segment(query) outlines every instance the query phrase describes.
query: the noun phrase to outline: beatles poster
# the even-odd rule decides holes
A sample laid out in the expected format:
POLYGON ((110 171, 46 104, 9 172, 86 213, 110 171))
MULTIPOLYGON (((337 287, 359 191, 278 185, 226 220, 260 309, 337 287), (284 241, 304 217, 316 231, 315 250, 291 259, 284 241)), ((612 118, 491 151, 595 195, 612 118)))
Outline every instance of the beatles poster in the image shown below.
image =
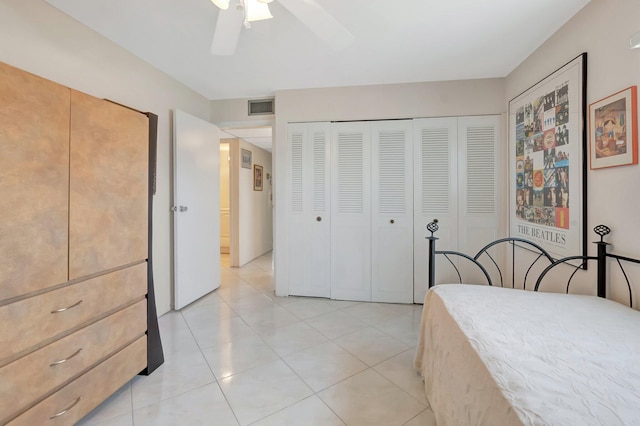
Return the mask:
POLYGON ((510 216, 510 236, 522 238, 535 242, 548 251, 552 257, 559 258, 576 255, 586 255, 585 233, 586 177, 585 151, 586 143, 585 124, 586 52, 559 69, 509 102, 510 216))

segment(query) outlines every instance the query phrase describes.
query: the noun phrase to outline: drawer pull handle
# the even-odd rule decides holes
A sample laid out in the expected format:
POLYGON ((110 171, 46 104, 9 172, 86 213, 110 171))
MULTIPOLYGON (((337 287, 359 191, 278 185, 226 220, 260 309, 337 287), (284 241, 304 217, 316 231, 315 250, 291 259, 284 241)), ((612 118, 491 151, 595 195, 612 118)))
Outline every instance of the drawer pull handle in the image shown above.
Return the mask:
POLYGON ((82 348, 80 348, 74 353, 66 358, 56 361, 51 364, 50 363, 50 367, 54 367, 54 366, 62 364, 78 355, 82 350, 82 348))
POLYGON ((78 397, 70 406, 57 413, 50 417, 50 420, 52 420, 67 413, 69 411, 79 403, 81 399, 81 397, 78 397))
POLYGON ((83 302, 83 300, 79 300, 79 301, 67 307, 51 311, 51 314, 60 313, 68 310, 78 306, 79 305, 83 302))

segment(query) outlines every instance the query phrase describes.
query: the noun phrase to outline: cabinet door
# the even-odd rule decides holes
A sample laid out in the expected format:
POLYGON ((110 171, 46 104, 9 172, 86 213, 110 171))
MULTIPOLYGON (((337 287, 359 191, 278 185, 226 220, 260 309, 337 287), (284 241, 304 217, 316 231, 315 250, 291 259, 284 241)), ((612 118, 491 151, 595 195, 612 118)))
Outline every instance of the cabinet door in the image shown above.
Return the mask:
POLYGON ((408 120, 402 121, 393 121, 371 123, 372 189, 372 224, 371 243, 372 257, 371 300, 378 302, 401 303, 413 303, 413 199, 412 122, 408 120))
MULTIPOLYGON (((500 116, 479 116, 475 117, 462 117, 458 118, 459 174, 459 227, 458 250, 471 254, 475 254, 484 246, 497 238, 497 232, 498 220, 497 216, 498 196, 497 185, 498 181, 497 168, 498 137, 500 129, 500 116)), ((461 262, 463 276, 469 282, 485 282, 486 280, 477 269, 468 264, 461 262)), ((502 255, 496 251, 505 249, 501 246, 493 249, 492 255, 497 259, 502 255)))
POLYGON ((148 118, 140 113, 107 101, 98 99, 73 90, 71 96, 69 258, 69 278, 73 279, 112 268, 147 259, 148 163, 148 118))
POLYGON ((370 122, 354 122, 352 123, 336 123, 332 124, 331 147, 331 195, 331 297, 335 299, 367 301, 371 301, 371 206, 370 195, 371 191, 370 122))
MULTIPOLYGON (((414 231, 414 303, 423 303, 428 286, 428 241, 424 238, 431 235, 425 228, 428 223, 436 219, 440 228, 436 235, 439 239, 435 248, 443 250, 457 250, 458 208, 458 151, 457 118, 414 119, 414 231)), ((439 257, 436 264, 437 282, 457 282, 457 277, 445 258, 439 257)))
POLYGON ((330 123, 301 123, 299 124, 290 124, 288 130, 288 140, 290 169, 289 182, 288 230, 289 252, 289 293, 293 295, 323 297, 330 297, 331 242, 329 152, 330 123))
POLYGON ((69 113, 70 93, 69 89, 0 62, 0 201, 0 210, 2 214, 0 225, 0 300, 9 298, 68 281, 68 201, 69 113))

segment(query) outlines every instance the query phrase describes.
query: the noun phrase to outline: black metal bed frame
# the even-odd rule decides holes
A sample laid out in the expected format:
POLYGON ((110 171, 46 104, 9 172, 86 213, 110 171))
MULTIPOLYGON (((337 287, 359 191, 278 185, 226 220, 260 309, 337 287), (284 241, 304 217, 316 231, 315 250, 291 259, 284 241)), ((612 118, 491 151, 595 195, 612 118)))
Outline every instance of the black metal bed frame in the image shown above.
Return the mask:
POLYGON ((515 289, 516 253, 516 247, 524 248, 534 253, 535 258, 527 267, 523 279, 522 288, 526 290, 529 276, 536 264, 541 261, 550 263, 541 272, 536 279, 533 291, 538 291, 543 280, 550 271, 559 265, 563 264, 574 269, 567 282, 566 293, 568 293, 572 281, 578 270, 587 269, 588 261, 595 260, 597 267, 597 297, 607 298, 607 258, 615 259, 626 281, 629 294, 629 306, 633 308, 633 294, 629 278, 621 262, 623 261, 640 264, 640 260, 607 252, 608 243, 603 238, 611 232, 610 228, 604 225, 597 225, 593 231, 600 237, 600 241, 593 242, 597 245, 597 256, 584 256, 580 255, 554 259, 549 253, 536 243, 525 239, 508 237, 499 239, 484 246, 476 255, 472 256, 461 252, 448 250, 436 250, 435 246, 438 238, 433 235, 439 228, 437 219, 425 226, 432 235, 425 237, 429 242, 429 248, 428 265, 429 269, 428 282, 429 289, 435 285, 435 263, 436 255, 443 255, 453 267, 458 277, 459 283, 463 282, 460 270, 451 257, 456 256, 467 260, 479 268, 486 279, 488 285, 494 285, 488 270, 480 261, 481 258, 488 257, 490 264, 497 271, 499 278, 499 286, 505 287, 505 280, 503 272, 498 263, 488 250, 493 247, 505 243, 511 245, 511 287, 515 289))

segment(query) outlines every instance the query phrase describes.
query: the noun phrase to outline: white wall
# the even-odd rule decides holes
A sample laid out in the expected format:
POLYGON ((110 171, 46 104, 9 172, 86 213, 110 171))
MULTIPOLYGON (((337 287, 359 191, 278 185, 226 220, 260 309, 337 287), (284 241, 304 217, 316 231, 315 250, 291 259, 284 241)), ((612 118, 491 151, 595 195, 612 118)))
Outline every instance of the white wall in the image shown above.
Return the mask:
POLYGON ((287 270, 286 235, 286 220, 288 163, 286 145, 287 126, 289 122, 359 120, 449 116, 497 114, 505 112, 503 79, 483 79, 478 80, 439 82, 299 90, 281 91, 276 93, 276 122, 273 152, 275 211, 274 245, 275 277, 276 294, 283 296, 288 295, 288 290, 285 286, 288 280, 280 277, 287 270))
POLYGON ((273 212, 271 198, 271 186, 266 174, 272 174, 272 158, 271 153, 241 139, 226 139, 230 144, 231 168, 231 247, 230 262, 231 266, 238 267, 242 266, 259 256, 273 250, 273 212), (263 191, 254 191, 254 168, 256 164, 263 167, 263 191), (241 167, 241 148, 252 152, 252 162, 251 169, 241 167))
POLYGON ((152 112, 158 115, 158 142, 157 193, 154 198, 153 225, 154 274, 157 308, 159 315, 169 311, 171 302, 170 205, 171 110, 178 108, 208 121, 210 114, 210 105, 209 101, 58 10, 41 0, 1 0, 0 5, 0 61, 4 62, 72 88, 100 98, 106 98, 139 110, 152 112))
MULTIPOLYGON (((587 74, 587 104, 592 103, 630 86, 640 84, 640 49, 629 50, 629 37, 640 29, 640 0, 593 0, 512 72, 506 79, 505 103, 583 51, 588 53, 587 74)), ((589 170, 587 175, 588 195, 587 205, 588 223, 588 241, 596 241, 590 229, 599 224, 606 224, 614 230, 608 239, 613 242, 615 253, 636 257, 640 255, 637 242, 640 235, 640 222, 637 217, 640 210, 640 200, 637 183, 640 179, 640 165, 633 165, 607 169, 589 170)), ((624 302, 628 298, 625 284, 616 279, 612 294, 613 298, 624 302)), ((587 286, 580 292, 595 293, 594 286, 587 286)), ((596 254, 595 245, 588 243, 590 256, 596 254)), ((594 267, 586 275, 593 279, 594 267)), ((636 291, 640 291, 640 283, 636 281, 636 291)))

